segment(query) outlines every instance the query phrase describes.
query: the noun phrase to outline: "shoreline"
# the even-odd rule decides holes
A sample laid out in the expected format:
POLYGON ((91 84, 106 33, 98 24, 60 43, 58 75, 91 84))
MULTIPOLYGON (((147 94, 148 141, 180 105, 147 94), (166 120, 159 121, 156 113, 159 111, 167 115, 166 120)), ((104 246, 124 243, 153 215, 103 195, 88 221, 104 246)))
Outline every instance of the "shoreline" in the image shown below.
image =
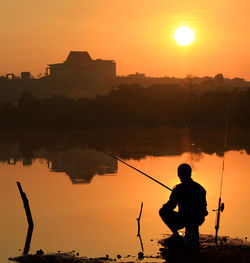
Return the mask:
POLYGON ((66 253, 64 252, 48 254, 44 254, 42 250, 38 250, 35 255, 30 254, 9 258, 10 261, 25 263, 98 263, 112 262, 129 263, 134 263, 138 262, 145 263, 156 263, 164 262, 173 263, 181 262, 206 263, 210 262, 215 263, 225 262, 230 263, 245 263, 250 257, 250 243, 246 240, 236 238, 224 237, 220 236, 218 239, 219 243, 216 247, 214 240, 214 236, 202 234, 200 237, 200 249, 188 249, 177 247, 172 247, 172 248, 164 246, 164 242, 169 235, 164 235, 167 237, 158 241, 161 246, 157 255, 145 255, 141 252, 136 255, 131 255, 123 256, 119 255, 115 258, 110 258, 108 254, 104 257, 90 258, 79 256, 79 254, 75 252, 70 252, 66 253))

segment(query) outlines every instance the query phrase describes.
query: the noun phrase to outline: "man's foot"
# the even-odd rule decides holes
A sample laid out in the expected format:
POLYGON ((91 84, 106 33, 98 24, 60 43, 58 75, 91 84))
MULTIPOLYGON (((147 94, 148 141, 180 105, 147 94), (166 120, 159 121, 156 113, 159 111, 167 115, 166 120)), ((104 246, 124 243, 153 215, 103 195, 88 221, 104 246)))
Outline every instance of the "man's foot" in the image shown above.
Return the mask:
POLYGON ((164 246, 171 247, 183 247, 185 246, 185 242, 183 238, 178 234, 173 234, 173 235, 169 237, 169 238, 164 241, 164 246))

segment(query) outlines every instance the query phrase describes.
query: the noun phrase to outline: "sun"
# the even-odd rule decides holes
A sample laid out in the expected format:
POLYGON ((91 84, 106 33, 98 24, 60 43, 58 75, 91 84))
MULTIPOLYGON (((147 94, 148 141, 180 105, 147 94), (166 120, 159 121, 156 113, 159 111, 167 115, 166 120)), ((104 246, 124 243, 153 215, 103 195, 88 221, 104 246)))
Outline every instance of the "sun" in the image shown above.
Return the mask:
POLYGON ((185 46, 189 45, 190 44, 194 41, 195 37, 194 30, 188 26, 186 25, 182 25, 184 26, 180 26, 175 30, 174 37, 174 38, 178 45, 185 46))

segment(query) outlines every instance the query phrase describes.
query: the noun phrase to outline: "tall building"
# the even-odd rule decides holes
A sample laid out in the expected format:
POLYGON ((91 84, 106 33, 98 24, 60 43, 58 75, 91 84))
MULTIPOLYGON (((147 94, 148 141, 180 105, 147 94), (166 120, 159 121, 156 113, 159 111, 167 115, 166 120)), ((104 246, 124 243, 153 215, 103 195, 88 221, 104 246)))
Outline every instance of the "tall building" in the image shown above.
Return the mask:
POLYGON ((105 60, 99 59, 93 60, 90 56, 88 52, 84 51, 70 51, 70 52, 65 62, 61 63, 53 64, 49 64, 47 70, 47 75, 53 78, 65 78, 83 80, 90 80, 88 81, 97 80, 109 80, 115 78, 116 74, 116 65, 115 61, 111 60, 105 60))

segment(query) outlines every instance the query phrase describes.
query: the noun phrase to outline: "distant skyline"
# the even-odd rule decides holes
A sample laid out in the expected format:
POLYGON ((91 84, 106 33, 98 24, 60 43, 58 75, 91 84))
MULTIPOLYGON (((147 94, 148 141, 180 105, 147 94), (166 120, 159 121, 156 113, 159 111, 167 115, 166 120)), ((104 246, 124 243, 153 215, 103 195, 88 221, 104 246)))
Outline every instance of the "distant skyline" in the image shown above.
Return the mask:
POLYGON ((55 0, 51 1, 45 0, 0 0, 2 12, 0 18, 1 26, 0 73, 12 73, 18 74, 22 71, 29 71, 34 75, 45 72, 46 64, 62 62, 70 50, 77 50, 88 51, 94 60, 98 58, 115 60, 117 64, 117 75, 125 75, 138 72, 153 76, 185 77, 188 73, 201 77, 208 75, 213 76, 220 73, 229 78, 240 77, 250 80, 250 43, 249 39, 250 25, 249 15, 250 5, 250 0, 227 0, 203 2, 196 0, 156 0, 108 0, 55 0), (195 41, 189 46, 185 47, 177 45, 174 39, 174 30, 181 25, 187 25, 193 28, 195 33, 195 41))

